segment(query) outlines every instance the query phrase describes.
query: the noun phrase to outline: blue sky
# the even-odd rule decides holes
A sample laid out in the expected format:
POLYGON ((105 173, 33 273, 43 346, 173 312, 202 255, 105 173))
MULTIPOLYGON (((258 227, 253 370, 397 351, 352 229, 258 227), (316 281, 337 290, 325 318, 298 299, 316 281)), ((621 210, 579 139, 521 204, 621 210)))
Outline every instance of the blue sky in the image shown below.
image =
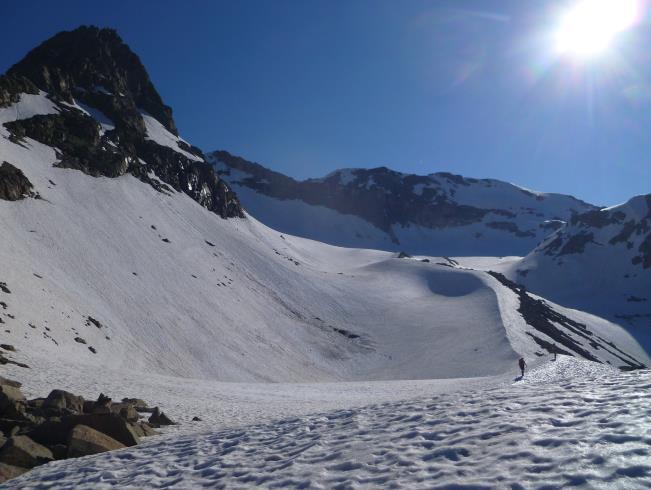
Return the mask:
POLYGON ((586 63, 555 57, 550 37, 565 1, 519 0, 444 0, 422 1, 341 0, 123 1, 7 1, 3 2, 3 31, 0 46, 0 71, 5 71, 31 48, 57 32, 86 24, 113 27, 141 58, 166 103, 172 106, 178 127, 185 138, 206 151, 224 149, 297 178, 318 177, 336 168, 387 166, 401 171, 423 174, 444 170, 472 177, 494 177, 538 190, 569 193, 597 204, 612 205, 651 190, 651 57, 648 52, 651 35, 645 21, 620 36, 610 53, 586 63))

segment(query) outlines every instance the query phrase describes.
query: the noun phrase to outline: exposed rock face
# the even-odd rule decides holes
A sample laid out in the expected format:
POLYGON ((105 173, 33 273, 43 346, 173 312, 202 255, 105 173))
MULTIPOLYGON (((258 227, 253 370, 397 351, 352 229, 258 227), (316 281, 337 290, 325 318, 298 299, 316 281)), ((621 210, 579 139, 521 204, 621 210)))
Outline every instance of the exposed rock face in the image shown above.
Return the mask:
POLYGON ((112 438, 85 425, 76 425, 70 434, 68 442, 68 457, 77 457, 99 453, 126 447, 121 443, 112 438))
POLYGON ((26 93, 35 94, 39 92, 38 88, 29 80, 21 76, 16 77, 6 76, 0 76, 0 108, 8 106, 19 101, 21 93, 26 93))
POLYGON ((6 464, 4 463, 0 463, 0 483, 4 482, 8 480, 16 477, 28 471, 28 469, 6 464))
POLYGON ((6 123, 14 143, 28 137, 58 149, 59 166, 77 169, 93 176, 115 177, 130 173, 162 192, 183 191, 200 204, 224 218, 244 216, 237 197, 216 174, 212 166, 204 161, 201 151, 178 139, 171 109, 163 103, 140 60, 119 37, 114 30, 91 27, 81 27, 73 31, 60 33, 38 46, 0 78, 0 107, 17 102, 21 93, 37 93, 42 89, 57 105, 59 114, 41 115, 6 123), (152 140, 144 119, 145 115, 154 119, 177 145, 172 148, 152 140), (102 126, 98 119, 110 119, 110 125, 102 126))
POLYGON ((544 301, 533 297, 522 287, 511 281, 501 274, 494 272, 488 272, 495 278, 518 295, 519 305, 518 310, 525 321, 533 330, 526 332, 542 348, 551 353, 570 355, 577 355, 593 362, 601 362, 580 343, 575 340, 562 329, 564 329, 580 337, 582 341, 594 348, 607 351, 620 360, 624 366, 630 369, 639 369, 647 367, 641 362, 617 347, 613 342, 609 341, 589 330, 586 325, 573 320, 555 311, 544 301), (535 331, 541 332, 563 347, 555 345, 543 340, 535 331))
POLYGON ((13 436, 6 442, 0 451, 0 461, 6 464, 24 468, 31 468, 52 461, 54 457, 51 451, 47 448, 35 442, 27 436, 13 436))
POLYGON ((573 214, 597 209, 591 205, 568 196, 549 194, 539 194, 496 180, 467 178, 443 172, 427 175, 403 174, 386 168, 338 170, 323 178, 298 181, 223 151, 208 154, 208 160, 213 163, 220 174, 245 197, 244 205, 257 218, 279 231, 296 234, 340 245, 366 247, 376 245, 362 240, 343 242, 319 235, 309 230, 309 226, 302 228, 299 219, 321 223, 327 218, 318 209, 327 208, 340 214, 360 218, 387 235, 393 243, 392 249, 408 248, 412 253, 438 255, 458 254, 463 241, 478 243, 473 249, 485 255, 523 255, 550 233, 565 223, 573 214), (301 213, 306 213, 285 229, 282 222, 270 220, 265 213, 270 202, 298 201, 301 213), (420 231, 402 233, 403 229, 414 230, 428 230, 434 233, 454 233, 446 241, 454 246, 427 249, 428 238, 419 240, 426 244, 417 250, 400 235, 420 234, 420 231), (504 242, 489 249, 482 249, 481 244, 489 234, 494 242, 504 242), (256 196, 261 196, 264 200, 256 207, 256 196))
MULTIPOLYGON (((119 107, 119 112, 129 112, 134 126, 142 125, 137 108, 142 108, 154 116, 173 134, 177 134, 170 107, 164 105, 140 60, 112 29, 100 29, 90 26, 83 26, 71 32, 61 32, 32 50, 24 59, 9 69, 7 74, 13 78, 23 77, 29 80, 40 89, 52 94, 57 94, 70 103, 80 87, 87 90, 96 88, 114 94, 125 94, 120 98, 106 102, 119 107)), ((111 111, 107 111, 107 115, 111 116, 111 111)))
POLYGON ((158 407, 155 407, 153 413, 148 419, 149 423, 155 426, 171 425, 175 425, 175 422, 170 419, 165 413, 160 411, 158 407))
POLYGON ((606 247, 629 255, 631 264, 640 266, 644 269, 651 268, 651 195, 636 197, 624 205, 599 211, 593 211, 573 216, 567 227, 559 231, 545 243, 540 246, 534 253, 541 254, 561 260, 563 255, 584 254, 590 244, 597 247, 606 247))
POLYGON ((84 402, 84 398, 62 390, 53 390, 44 401, 43 406, 44 408, 48 408, 60 411, 64 409, 79 413, 83 413, 84 402))
POLYGON ((610 208, 574 215, 566 226, 556 232, 538 246, 509 272, 509 277, 533 292, 560 304, 602 316, 623 326, 649 350, 648 329, 651 312, 651 195, 636 196, 624 204, 610 208))
POLYGON ((4 200, 15 201, 32 195, 32 184, 25 176, 21 170, 7 162, 3 162, 0 166, 0 199, 4 200))
POLYGON ((19 388, 14 386, 8 385, 0 385, 0 412, 4 411, 11 405, 16 402, 24 402, 25 398, 19 388))

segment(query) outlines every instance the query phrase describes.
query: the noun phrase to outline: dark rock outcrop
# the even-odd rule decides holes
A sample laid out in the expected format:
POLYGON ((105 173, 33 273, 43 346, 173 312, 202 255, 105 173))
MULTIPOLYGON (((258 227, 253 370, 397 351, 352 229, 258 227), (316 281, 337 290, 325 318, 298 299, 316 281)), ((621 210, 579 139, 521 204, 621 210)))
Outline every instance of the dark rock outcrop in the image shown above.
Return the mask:
POLYGON ((154 426, 154 427, 168 425, 173 425, 177 424, 173 421, 163 412, 157 407, 155 407, 153 412, 151 416, 149 417, 148 422, 154 426))
POLYGON ((66 391, 57 389, 52 391, 44 401, 43 404, 43 408, 59 412, 65 410, 78 413, 83 413, 84 403, 83 397, 75 395, 66 391))
POLYGON ((19 200, 26 197, 35 196, 32 192, 33 186, 21 170, 7 162, 3 162, 0 166, 0 199, 4 200, 13 201, 19 200))
POLYGON ((35 442, 27 436, 20 435, 9 438, 0 450, 0 462, 10 465, 25 468, 31 468, 55 460, 52 452, 47 448, 35 442))
MULTIPOLYGON (((88 455, 139 444, 140 438, 157 434, 150 423, 141 420, 136 407, 147 408, 147 403, 139 399, 126 399, 120 403, 113 404, 110 398, 101 393, 96 401, 85 401, 82 397, 63 390, 54 390, 45 398, 26 400, 20 390, 20 383, 0 377, 0 482, 17 476, 35 466, 54 460, 88 455)), ((157 426, 173 423, 156 408, 157 426)))
MULTIPOLYGON (((123 94, 124 101, 117 99, 106 103, 119 107, 121 112, 127 111, 131 113, 131 121, 138 121, 138 108, 144 109, 158 120, 173 134, 177 134, 170 107, 165 105, 152 83, 138 56, 122 41, 114 29, 101 29, 91 26, 83 26, 73 31, 60 32, 29 52, 25 58, 8 70, 7 75, 15 79, 27 79, 40 89, 52 94, 56 94, 70 103, 79 89, 89 90, 105 96, 109 94, 123 94)), ((112 111, 104 111, 110 118, 112 111)), ((142 122, 135 122, 134 126, 141 126, 142 122)))
POLYGON ((9 106, 19 101, 21 93, 37 94, 40 90, 31 81, 21 76, 0 76, 0 108, 9 106))
POLYGON ((74 427, 70 434, 68 441, 68 457, 77 457, 105 452, 126 447, 126 446, 105 434, 89 427, 81 424, 74 427))
POLYGON ((0 483, 4 482, 10 479, 15 478, 28 471, 28 469, 6 464, 4 463, 0 463, 0 483))
POLYGON ((528 325, 538 332, 545 335, 564 348, 543 340, 534 332, 525 332, 531 337, 543 348, 552 353, 559 353, 569 355, 577 355, 585 359, 596 362, 601 362, 588 350, 584 347, 585 343, 596 349, 600 349, 608 352, 615 357, 619 359, 624 367, 636 369, 645 368, 644 364, 619 348, 611 341, 609 341, 589 330, 586 325, 571 319, 555 311, 545 301, 532 297, 523 286, 519 285, 497 272, 489 271, 488 273, 517 295, 519 302, 518 311, 528 325))
POLYGON ((536 249, 533 253, 540 253, 561 260, 563 255, 583 254, 589 244, 599 247, 605 247, 612 250, 615 255, 628 254, 630 263, 634 265, 639 265, 644 269, 651 268, 651 195, 633 197, 628 203, 615 208, 592 211, 574 215, 566 228, 557 231, 553 237, 536 249))

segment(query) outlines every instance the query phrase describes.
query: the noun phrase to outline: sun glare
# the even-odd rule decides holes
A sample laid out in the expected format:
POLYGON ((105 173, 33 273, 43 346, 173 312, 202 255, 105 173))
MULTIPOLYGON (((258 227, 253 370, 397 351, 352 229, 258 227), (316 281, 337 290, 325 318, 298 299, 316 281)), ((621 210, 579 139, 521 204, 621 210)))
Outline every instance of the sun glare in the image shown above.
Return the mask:
POLYGON ((630 27, 638 20, 640 9, 639 0, 581 0, 563 13, 555 38, 556 49, 560 54, 578 58, 592 58, 607 50, 616 36, 630 27))

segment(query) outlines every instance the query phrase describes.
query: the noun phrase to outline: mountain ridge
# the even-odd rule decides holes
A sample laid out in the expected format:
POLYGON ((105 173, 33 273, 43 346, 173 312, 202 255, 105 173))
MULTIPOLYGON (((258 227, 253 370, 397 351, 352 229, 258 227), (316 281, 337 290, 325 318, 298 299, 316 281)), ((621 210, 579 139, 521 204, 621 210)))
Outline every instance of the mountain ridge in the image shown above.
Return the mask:
POLYGON ((321 178, 313 178, 300 181, 224 151, 208 153, 208 158, 221 176, 227 179, 243 198, 245 205, 251 214, 272 227, 288 233, 324 241, 335 245, 378 248, 393 250, 406 249, 411 253, 431 255, 460 255, 442 243, 428 248, 424 235, 430 234, 431 241, 461 241, 473 255, 524 255, 548 234, 557 229, 574 214, 599 208, 571 196, 552 193, 539 193, 495 179, 473 179, 445 172, 417 175, 398 172, 385 167, 339 169, 321 178), (290 212, 289 201, 297 201, 303 214, 305 229, 297 222, 289 224, 275 221, 271 210, 274 206, 287 209, 275 209, 275 214, 290 212), (318 231, 309 229, 311 222, 352 229, 344 239, 335 235, 323 237, 318 231), (341 224, 342 215, 361 219, 366 224, 354 223, 341 224), (323 208, 338 214, 323 214, 323 208))
POLYGON ((651 316, 651 250, 651 194, 632 197, 627 203, 574 216, 567 225, 550 236, 526 256, 509 267, 506 274, 535 293, 567 306, 594 313, 627 326, 643 344, 651 348, 651 333, 647 327, 651 316))

